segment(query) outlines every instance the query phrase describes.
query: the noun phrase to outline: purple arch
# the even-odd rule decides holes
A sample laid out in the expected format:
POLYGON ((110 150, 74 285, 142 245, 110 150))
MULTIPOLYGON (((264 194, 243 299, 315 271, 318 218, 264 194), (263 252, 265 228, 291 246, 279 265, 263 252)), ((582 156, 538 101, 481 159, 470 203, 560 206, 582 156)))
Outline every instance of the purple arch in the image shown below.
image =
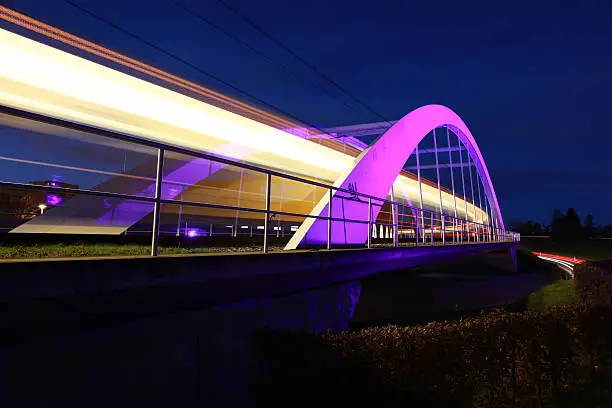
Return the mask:
MULTIPOLYGON (((360 193, 378 197, 386 197, 402 168, 421 140, 432 130, 439 127, 446 127, 456 134, 468 151, 473 160, 485 190, 485 194, 492 206, 492 216, 498 220, 500 229, 504 227, 497 199, 488 170, 481 153, 469 129, 460 117, 450 109, 441 105, 427 105, 412 111, 397 122, 356 158, 351 169, 337 179, 333 186, 348 190, 355 189, 360 193)), ((295 249, 301 244, 314 244, 318 245, 327 243, 327 223, 326 219, 307 218, 298 229, 284 249, 295 249)), ((349 194, 336 191, 332 199, 332 217, 359 220, 367 220, 368 202, 351 199, 349 194)), ((366 224, 333 221, 332 226, 332 244, 362 244, 366 241, 369 232, 366 224)), ((329 193, 312 209, 311 216, 328 216, 329 193)), ((376 218, 381 207, 374 206, 372 220, 376 218)))

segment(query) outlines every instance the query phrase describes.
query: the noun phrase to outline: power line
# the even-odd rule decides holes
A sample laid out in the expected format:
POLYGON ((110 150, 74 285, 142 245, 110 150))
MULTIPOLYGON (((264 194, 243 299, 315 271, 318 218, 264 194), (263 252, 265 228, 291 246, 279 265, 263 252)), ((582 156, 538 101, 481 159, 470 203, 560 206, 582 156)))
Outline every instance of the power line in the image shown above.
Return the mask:
POLYGON ((327 134, 324 130, 318 127, 301 120, 295 116, 251 94, 228 82, 190 62, 156 45, 112 22, 75 3, 70 0, 62 0, 66 3, 76 8, 94 18, 110 26, 134 39, 135 39, 173 59, 178 61, 203 74, 256 101, 300 123, 317 130, 323 134, 327 134))
POLYGON ((339 90, 347 95, 371 112, 392 126, 391 122, 382 115, 353 94, 341 86, 331 78, 323 73, 318 68, 311 64, 277 39, 230 4, 223 0, 216 0, 218 2, 259 32, 271 41, 308 67, 320 76, 326 80, 339 90))
POLYGON ((203 16, 199 13, 177 0, 167 0, 171 3, 197 18, 198 20, 222 33, 240 44, 252 52, 258 55, 270 63, 277 66, 294 78, 301 80, 317 90, 323 92, 330 97, 341 103, 346 107, 359 115, 363 115, 361 111, 341 100, 333 95, 325 89, 316 85, 310 81, 304 79, 297 74, 283 63, 273 59, 268 56, 238 37, 234 35, 224 28, 203 16))

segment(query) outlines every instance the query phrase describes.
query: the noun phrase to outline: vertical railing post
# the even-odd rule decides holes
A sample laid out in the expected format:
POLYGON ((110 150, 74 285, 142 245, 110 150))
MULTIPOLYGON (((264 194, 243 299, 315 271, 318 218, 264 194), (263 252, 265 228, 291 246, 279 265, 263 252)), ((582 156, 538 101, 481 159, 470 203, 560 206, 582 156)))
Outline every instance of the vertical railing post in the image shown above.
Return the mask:
POLYGON ((455 243, 461 243, 461 231, 459 225, 460 225, 460 221, 458 218, 454 218, 454 227, 456 235, 456 238, 455 243))
POLYGON ((480 219, 481 241, 486 241, 485 236, 486 232, 484 226, 484 221, 482 211, 482 201, 480 189, 481 181, 480 177, 479 177, 477 169, 476 168, 477 187, 479 202, 480 219))
POLYGON ((494 239, 493 225, 492 210, 489 204, 489 225, 490 241, 492 242, 494 239))
POLYGON ((441 235, 442 245, 446 244, 445 243, 445 227, 443 207, 442 192, 441 188, 440 171, 438 155, 437 140, 436 136, 435 127, 432 131, 434 146, 434 150, 436 169, 437 180, 437 184, 439 195, 439 204, 441 227, 441 235))
POLYGON ((371 250, 372 242, 372 201, 371 197, 368 197, 368 229, 367 248, 371 250))
MULTIPOLYGON (((460 139, 457 137, 458 142, 459 154, 461 174, 462 186, 463 197, 465 208, 465 217, 466 223, 464 224, 465 228, 465 233, 467 236, 467 242, 470 243, 469 226, 467 223, 469 214, 468 209, 467 197, 465 185, 465 180, 463 164, 462 151, 463 150, 460 139)), ((463 225, 462 227, 462 235, 463 233, 463 225)), ((469 158, 469 153, 468 156, 469 158)), ((463 237, 462 240, 463 242, 463 237)))
POLYGON ((161 196, 163 176, 164 152, 165 152, 163 148, 159 148, 158 151, 155 186, 155 198, 153 216, 152 236, 151 247, 151 256, 157 256, 158 254, 160 221, 161 211, 161 196))
POLYGON ((419 221, 421 216, 420 211, 422 210, 418 209, 416 210, 415 225, 415 246, 417 247, 419 246, 420 236, 420 221, 419 221))
POLYGON ((469 220, 469 218, 466 222, 467 229, 468 243, 474 242, 474 238, 472 235, 472 230, 473 226, 472 225, 472 221, 469 220))
POLYGON ((488 199, 486 195, 486 190, 485 193, 485 200, 484 198, 485 204, 485 213, 487 217, 487 222, 486 227, 487 225, 486 233, 488 242, 492 241, 491 232, 491 219, 489 214, 489 210, 488 199))
MULTIPOLYGON (((235 205, 239 208, 241 204, 241 197, 243 185, 244 168, 241 168, 241 173, 240 178, 238 195, 237 200, 237 205, 235 205)), ((235 220, 234 227, 232 232, 233 237, 237 237, 239 226, 239 214, 240 210, 236 210, 235 220)))
POLYGON ((183 206, 182 202, 184 201, 184 194, 185 186, 181 187, 181 204, 179 205, 179 209, 177 221, 177 226, 176 235, 177 237, 180 236, 180 229, 181 221, 183 206))
POLYGON ((266 177, 266 194, 265 211, 264 232, 264 236, 263 249, 264 253, 268 253, 269 249, 269 241, 268 234, 270 217, 271 197, 271 174, 267 172, 266 177))
POLYGON ((332 211, 333 191, 331 187, 329 189, 329 196, 328 215, 327 236, 327 250, 331 249, 332 231, 332 211))
POLYGON ((441 227, 442 241, 442 245, 445 245, 446 243, 446 227, 445 218, 444 214, 441 214, 441 227))
MULTIPOLYGON (((283 207, 282 208, 284 197, 284 183, 285 179, 283 177, 281 180, 281 188, 279 204, 278 209, 279 207, 279 211, 282 211, 283 207)), ((278 238, 281 234, 282 228, 280 224, 281 218, 280 214, 279 216, 278 214, 276 224, 277 224, 275 228, 277 232, 276 233, 276 237, 278 238)))
POLYGON ((392 212, 393 228, 393 244, 396 249, 398 246, 398 213, 395 201, 394 189, 392 185, 391 190, 391 202, 392 200, 391 207, 392 212))
POLYGON ((499 233, 497 219, 494 219, 494 237, 496 242, 500 241, 499 240, 499 233))
POLYGON ((432 210, 431 215, 431 246, 433 246, 435 245, 434 240, 434 222, 435 216, 434 218, 434 213, 432 210))
POLYGON ((420 167, 419 150, 418 143, 415 149, 416 158, 417 172, 417 176, 419 187, 419 202, 421 213, 421 224, 423 236, 422 238, 424 245, 426 242, 426 231, 424 227, 425 226, 425 222, 423 210, 423 200, 422 185, 420 167))
POLYGON ((458 226, 457 220, 458 216, 457 211, 456 197, 455 188, 453 167, 452 152, 450 137, 450 133, 448 127, 446 127, 447 139, 447 143, 449 151, 449 164, 450 168, 451 182, 453 198, 454 209, 453 228, 453 243, 456 243, 458 239, 457 232, 457 224, 458 226))
POLYGON ((472 160, 468 153, 468 167, 470 180, 471 192, 473 211, 473 226, 475 234, 474 239, 475 243, 479 241, 478 229, 478 225, 476 224, 477 220, 474 190, 473 185, 472 168, 471 170, 472 164, 472 160))

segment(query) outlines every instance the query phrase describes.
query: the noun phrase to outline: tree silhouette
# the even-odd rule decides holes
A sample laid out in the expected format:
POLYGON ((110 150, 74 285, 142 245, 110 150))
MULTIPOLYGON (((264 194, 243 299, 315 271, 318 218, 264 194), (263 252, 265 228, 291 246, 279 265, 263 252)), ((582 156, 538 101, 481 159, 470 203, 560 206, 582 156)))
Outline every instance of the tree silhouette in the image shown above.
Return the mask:
POLYGON ((576 212, 573 208, 569 208, 564 216, 559 210, 555 210, 553 214, 551 237, 555 240, 560 241, 576 241, 584 238, 584 229, 576 212))
POLYGON ((585 217, 584 226, 584 234, 585 238, 590 238, 595 236, 596 234, 596 230, 593 221, 593 216, 589 214, 585 217))
POLYGON ((561 225, 563 222, 564 216, 561 210, 559 209, 554 209, 552 218, 551 223, 551 231, 552 235, 554 235, 558 234, 563 225, 561 225))

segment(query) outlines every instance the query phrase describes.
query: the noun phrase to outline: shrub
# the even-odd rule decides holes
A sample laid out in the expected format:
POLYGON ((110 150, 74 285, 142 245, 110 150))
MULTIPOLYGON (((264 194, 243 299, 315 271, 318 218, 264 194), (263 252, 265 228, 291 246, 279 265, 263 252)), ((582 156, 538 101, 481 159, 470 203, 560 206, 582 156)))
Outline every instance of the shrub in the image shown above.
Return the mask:
POLYGON ((574 269, 574 279, 575 287, 580 291, 586 287, 589 286, 592 281, 602 276, 601 269, 587 262, 582 264, 576 265, 574 269))
POLYGON ((257 385, 260 392, 260 404, 265 405, 275 402, 273 396, 281 389, 300 396, 296 402, 304 406, 329 401, 344 403, 373 404, 380 406, 511 407, 550 406, 556 397, 585 383, 603 366, 612 364, 612 353, 608 350, 612 340, 612 303, 609 303, 612 286, 609 281, 593 280, 581 293, 583 301, 544 313, 506 313, 499 311, 464 320, 440 322, 408 327, 388 326, 326 334, 258 333, 255 342, 261 369, 257 385))

